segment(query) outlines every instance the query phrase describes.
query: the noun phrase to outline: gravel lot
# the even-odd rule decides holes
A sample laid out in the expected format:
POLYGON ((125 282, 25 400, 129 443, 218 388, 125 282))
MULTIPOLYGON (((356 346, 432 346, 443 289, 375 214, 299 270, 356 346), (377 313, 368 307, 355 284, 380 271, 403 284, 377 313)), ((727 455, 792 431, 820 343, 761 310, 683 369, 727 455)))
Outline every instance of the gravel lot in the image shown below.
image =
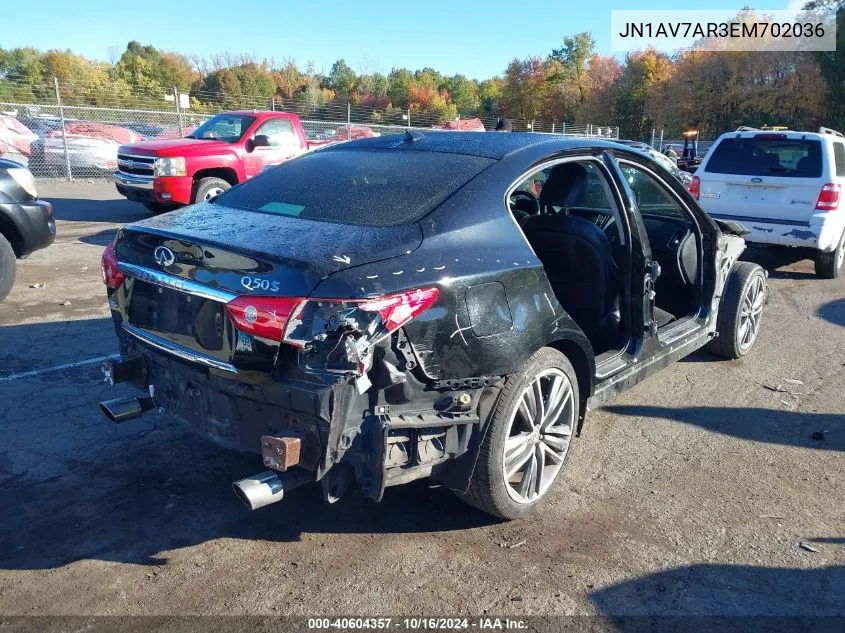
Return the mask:
POLYGON ((27 375, 117 351, 99 271, 99 256, 117 226, 146 216, 144 207, 119 199, 110 184, 84 183, 41 184, 42 195, 54 203, 59 228, 56 244, 20 263, 18 281, 0 314, 0 614, 344 614, 517 615, 540 614, 772 614, 845 615, 845 280, 818 281, 809 261, 776 260, 770 251, 748 254, 770 267, 771 296, 757 347, 746 360, 724 363, 702 352, 674 365, 589 416, 564 477, 541 512, 525 520, 500 524, 460 503, 447 491, 426 481, 388 490, 381 505, 351 496, 334 505, 323 505, 318 486, 300 488, 281 503, 251 514, 231 494, 230 481, 262 469, 258 458, 225 453, 156 413, 117 427, 105 421, 96 403, 121 391, 103 385, 98 362, 27 375))

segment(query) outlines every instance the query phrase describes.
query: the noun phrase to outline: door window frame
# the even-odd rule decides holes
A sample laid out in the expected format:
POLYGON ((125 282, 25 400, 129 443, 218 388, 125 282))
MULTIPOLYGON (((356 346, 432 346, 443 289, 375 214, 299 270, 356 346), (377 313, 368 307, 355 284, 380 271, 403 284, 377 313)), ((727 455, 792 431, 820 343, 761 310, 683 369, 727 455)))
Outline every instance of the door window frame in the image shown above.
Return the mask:
POLYGON ((539 260, 533 248, 510 208, 509 202, 510 196, 528 177, 537 172, 570 162, 590 162, 595 165, 604 181, 605 191, 609 196, 609 202, 613 205, 611 209, 615 220, 622 229, 620 248, 623 252, 624 260, 621 264, 619 277, 622 281, 620 292, 620 308, 625 339, 621 349, 611 350, 597 357, 596 378, 602 380, 612 374, 602 374, 599 366, 611 364, 621 358, 623 363, 613 369, 613 374, 635 361, 633 351, 642 339, 641 307, 634 303, 633 285, 635 273, 632 230, 629 214, 625 211, 628 200, 618 186, 617 179, 622 177, 618 167, 609 165, 608 160, 612 163, 612 159, 607 153, 597 154, 591 153, 551 157, 538 162, 521 172, 505 190, 503 205, 505 210, 531 252, 539 260))

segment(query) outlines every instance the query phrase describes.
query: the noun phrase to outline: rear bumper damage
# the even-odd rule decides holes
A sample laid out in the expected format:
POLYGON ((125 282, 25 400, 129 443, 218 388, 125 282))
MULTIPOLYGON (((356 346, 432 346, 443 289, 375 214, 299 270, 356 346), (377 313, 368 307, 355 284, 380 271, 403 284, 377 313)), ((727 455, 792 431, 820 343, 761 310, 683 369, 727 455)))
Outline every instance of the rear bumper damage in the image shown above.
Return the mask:
POLYGON ((121 332, 121 361, 107 361, 104 371, 108 382, 131 382, 143 391, 142 398, 101 403, 107 417, 119 423, 154 409, 168 413, 192 431, 228 449, 261 454, 264 467, 270 470, 232 483, 237 496, 252 510, 282 500, 285 491, 312 482, 322 482, 325 499, 335 502, 347 489, 357 488, 374 500, 381 500, 385 487, 431 476, 451 487, 465 490, 472 464, 463 464, 461 457, 472 459, 471 443, 480 441, 480 409, 498 393, 498 377, 461 381, 460 385, 423 386, 408 372, 397 371, 395 358, 385 358, 384 350, 376 354, 372 373, 373 386, 361 395, 355 385, 355 377, 316 373, 283 379, 277 374, 261 377, 242 372, 236 376, 175 357, 121 332))
POLYGON ((731 220, 739 222, 749 231, 744 238, 751 243, 810 248, 826 252, 835 250, 845 230, 845 214, 838 210, 815 212, 808 222, 792 221, 785 221, 773 218, 757 218, 738 215, 713 214, 714 219, 731 220))

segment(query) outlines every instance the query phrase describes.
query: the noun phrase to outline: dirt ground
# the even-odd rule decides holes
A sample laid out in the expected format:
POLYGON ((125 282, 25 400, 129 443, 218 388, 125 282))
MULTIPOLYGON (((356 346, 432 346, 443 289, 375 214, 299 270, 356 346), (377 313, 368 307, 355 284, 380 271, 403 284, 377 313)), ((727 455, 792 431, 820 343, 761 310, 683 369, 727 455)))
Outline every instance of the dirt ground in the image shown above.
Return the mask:
POLYGON ((57 369, 117 351, 99 271, 99 256, 118 225, 147 216, 144 207, 118 199, 110 184, 84 183, 41 184, 42 196, 53 201, 59 223, 56 244, 20 263, 17 285, 0 308, 0 614, 424 614, 845 615, 845 280, 818 281, 808 260, 793 262, 769 251, 750 253, 771 268, 771 294, 758 343, 747 359, 726 363, 701 352, 668 368, 589 416, 563 478, 541 511, 524 520, 502 524, 462 504, 447 491, 426 481, 389 489, 380 505, 353 496, 325 506, 317 486, 299 488, 281 503, 250 514, 231 493, 230 481, 263 469, 257 457, 226 453, 156 413, 119 426, 106 422, 96 403, 122 391, 103 384, 98 361, 57 369))

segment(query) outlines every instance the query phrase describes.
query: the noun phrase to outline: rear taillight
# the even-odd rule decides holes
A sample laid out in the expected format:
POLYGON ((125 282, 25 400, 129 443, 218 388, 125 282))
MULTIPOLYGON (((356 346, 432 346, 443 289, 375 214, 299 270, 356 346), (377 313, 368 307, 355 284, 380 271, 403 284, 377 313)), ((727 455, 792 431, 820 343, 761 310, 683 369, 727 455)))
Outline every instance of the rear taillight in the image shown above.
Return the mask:
POLYGON ((317 336, 328 330, 334 330, 342 323, 359 334, 365 334, 370 344, 375 344, 419 315, 433 304, 439 296, 439 289, 435 287, 414 289, 383 296, 364 299, 310 299, 300 305, 292 316, 284 337, 284 342, 302 349, 317 336))
POLYGON ((106 248, 102 255, 101 264, 102 279, 106 286, 112 289, 115 289, 122 285, 125 279, 125 275, 118 269, 118 263, 115 252, 114 243, 110 243, 106 248))
POLYGON ((300 298, 253 296, 241 296, 226 304, 226 311, 238 329, 246 333, 275 341, 281 342, 290 316, 304 299, 300 298))
POLYGON ((420 314, 435 302, 439 294, 438 288, 432 286, 431 288, 410 290, 395 294, 367 300, 358 305, 359 309, 369 312, 379 312, 382 324, 388 332, 393 332, 420 314))
POLYGON ((688 188, 690 193, 696 200, 700 200, 700 178, 697 176, 693 176, 688 188))
POLYGON ((274 341, 281 341, 302 348, 316 335, 343 325, 361 334, 367 332, 372 343, 403 326, 432 305, 440 294, 437 287, 422 289, 416 289, 379 297, 364 299, 312 299, 258 296, 241 296, 226 304, 227 313, 240 331, 274 341), (315 332, 313 328, 314 310, 328 310, 335 316, 334 323, 329 319, 326 326, 315 332))
POLYGON ((840 184, 825 184, 822 188, 815 207, 818 210, 835 210, 838 208, 841 190, 840 184))

